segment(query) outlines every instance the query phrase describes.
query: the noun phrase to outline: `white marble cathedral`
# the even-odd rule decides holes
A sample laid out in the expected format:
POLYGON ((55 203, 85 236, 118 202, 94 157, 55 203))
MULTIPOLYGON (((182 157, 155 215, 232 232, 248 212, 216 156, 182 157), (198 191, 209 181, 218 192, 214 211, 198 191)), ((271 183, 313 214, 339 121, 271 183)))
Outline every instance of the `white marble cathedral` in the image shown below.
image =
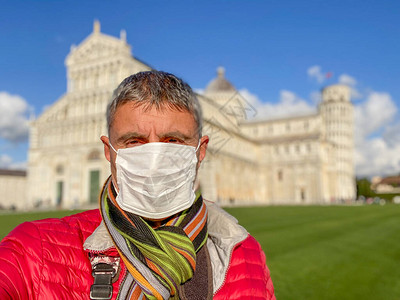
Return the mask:
MULTIPOLYGON (((316 204, 336 202, 355 199, 355 185, 353 161, 353 107, 349 98, 349 88, 340 85, 330 86, 322 91, 322 100, 315 115, 253 122, 246 117, 253 109, 224 77, 223 69, 219 68, 217 76, 199 97, 203 110, 204 126, 203 133, 210 136, 209 151, 199 173, 198 184, 206 198, 224 205, 285 204, 316 204)), ((93 32, 78 46, 72 48, 65 61, 67 72, 67 92, 31 124, 30 145, 28 160, 28 192, 26 208, 37 206, 80 207, 96 203, 101 186, 110 173, 109 164, 104 157, 100 136, 107 133, 105 113, 107 104, 113 91, 121 80, 132 73, 152 68, 131 55, 131 47, 126 43, 126 33, 121 31, 120 39, 100 33, 100 24, 96 20, 93 32)))

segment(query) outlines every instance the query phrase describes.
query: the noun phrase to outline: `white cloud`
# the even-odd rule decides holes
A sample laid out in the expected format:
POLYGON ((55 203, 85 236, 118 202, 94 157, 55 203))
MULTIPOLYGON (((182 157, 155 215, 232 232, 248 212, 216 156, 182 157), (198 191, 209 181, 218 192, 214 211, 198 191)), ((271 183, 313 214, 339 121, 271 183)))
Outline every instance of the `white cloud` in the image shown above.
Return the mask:
POLYGON ((361 103, 355 107, 355 113, 356 143, 358 139, 364 139, 372 134, 377 133, 381 130, 388 126, 394 118, 397 112, 397 108, 394 102, 391 97, 388 93, 371 92, 365 101, 361 103))
POLYGON ((246 89, 241 89, 239 92, 241 96, 245 98, 245 100, 249 102, 249 103, 255 107, 261 105, 262 105, 262 103, 258 96, 252 93, 246 89))
POLYGON ((14 143, 19 142, 26 141, 28 137, 29 127, 28 128, 29 122, 28 118, 30 113, 32 112, 32 108, 28 104, 25 99, 17 95, 12 95, 6 92, 0 92, 0 138, 7 140, 14 143))
POLYGON ((343 84, 348 85, 351 89, 351 97, 353 100, 362 98, 362 94, 358 91, 356 87, 357 83, 357 80, 351 76, 347 74, 343 74, 341 75, 340 75, 338 80, 339 84, 343 84))
POLYGON ((0 168, 4 169, 8 169, 10 166, 12 162, 12 158, 10 156, 3 154, 1 155, 0 156, 0 168))
POLYGON ((383 138, 386 143, 390 146, 393 147, 396 145, 400 144, 400 122, 399 122, 395 124, 392 124, 386 127, 384 132, 383 133, 383 138))
POLYGON ((322 73, 321 68, 320 66, 316 65, 315 65, 308 68, 307 73, 310 78, 314 79, 319 83, 323 83, 326 77, 324 73, 322 73))
POLYGON ((261 102, 259 98, 255 95, 251 93, 246 89, 243 89, 239 91, 242 96, 257 110, 256 119, 274 119, 292 116, 298 116, 311 114, 316 112, 316 107, 312 106, 292 92, 287 90, 280 90, 280 99, 278 103, 265 103, 261 102))
POLYGON ((376 137, 378 138, 366 139, 357 145, 355 155, 356 173, 358 177, 366 177, 392 175, 398 174, 400 169, 400 144, 390 145, 383 139, 380 137, 376 137))
POLYGON ((350 86, 355 86, 357 83, 356 79, 352 77, 351 76, 346 74, 341 74, 343 75, 340 75, 338 80, 340 84, 344 84, 350 86))
POLYGON ((193 88, 193 90, 195 93, 203 95, 205 90, 200 88, 193 88))
POLYGON ((322 96, 320 91, 314 91, 310 93, 310 98, 313 104, 316 106, 322 101, 322 96))
POLYGON ((14 162, 10 165, 10 169, 21 170, 27 170, 27 162, 25 161, 22 161, 18 162, 14 162))
POLYGON ((359 177, 362 176, 389 175, 398 174, 400 170, 400 123, 392 124, 392 122, 395 118, 398 108, 388 93, 372 92, 368 95, 366 100, 355 107, 355 155, 356 173, 359 177))
POLYGON ((5 169, 22 170, 26 170, 27 168, 27 162, 13 162, 13 160, 10 156, 5 154, 1 154, 0 157, 0 169, 5 169))

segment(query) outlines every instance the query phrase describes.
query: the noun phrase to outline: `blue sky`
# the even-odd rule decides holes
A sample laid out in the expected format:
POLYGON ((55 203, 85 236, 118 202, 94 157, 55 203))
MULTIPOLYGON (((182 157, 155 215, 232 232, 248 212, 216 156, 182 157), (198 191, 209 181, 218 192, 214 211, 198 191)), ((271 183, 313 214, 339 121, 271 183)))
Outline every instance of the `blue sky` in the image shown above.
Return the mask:
POLYGON ((396 1, 353 1, 118 1, 0 1, 0 168, 21 168, 26 164, 28 144, 27 135, 27 121, 31 115, 40 115, 45 107, 55 102, 66 90, 64 60, 72 44, 77 45, 91 33, 94 19, 101 21, 101 32, 118 37, 121 29, 126 29, 128 42, 132 47, 132 54, 155 68, 178 74, 196 89, 203 89, 215 76, 217 66, 225 66, 226 76, 257 108, 259 118, 281 117, 289 112, 304 113, 315 108, 318 91, 324 86, 340 82, 352 86, 356 120, 356 171, 358 176, 368 176, 400 173, 400 120, 399 116, 400 98, 400 2, 396 1), (328 79, 324 75, 329 72, 334 75, 328 79))

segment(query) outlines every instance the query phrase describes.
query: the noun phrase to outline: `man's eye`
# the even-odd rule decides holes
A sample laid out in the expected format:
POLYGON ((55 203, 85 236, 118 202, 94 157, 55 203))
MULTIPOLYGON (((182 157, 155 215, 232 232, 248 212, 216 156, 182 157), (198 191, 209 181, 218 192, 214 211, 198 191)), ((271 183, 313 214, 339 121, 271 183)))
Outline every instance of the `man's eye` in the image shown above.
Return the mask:
POLYGON ((138 140, 130 140, 126 143, 128 147, 135 146, 140 144, 140 141, 138 140))
POLYGON ((180 139, 171 137, 170 138, 166 138, 163 142, 168 143, 174 143, 181 144, 184 142, 180 139))

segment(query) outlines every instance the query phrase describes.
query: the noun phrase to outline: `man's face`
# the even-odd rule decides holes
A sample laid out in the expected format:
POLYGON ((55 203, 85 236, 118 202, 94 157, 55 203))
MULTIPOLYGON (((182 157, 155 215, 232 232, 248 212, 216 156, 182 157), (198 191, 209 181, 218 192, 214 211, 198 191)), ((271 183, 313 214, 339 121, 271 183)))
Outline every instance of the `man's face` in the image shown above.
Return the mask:
MULTIPOLYGON (((109 141, 116 150, 123 148, 134 147, 142 145, 146 143, 157 142, 174 143, 196 147, 199 142, 199 136, 197 130, 197 125, 192 114, 186 111, 181 111, 164 106, 160 110, 153 106, 149 108, 143 105, 138 105, 133 102, 128 102, 117 108, 114 116, 114 120, 110 127, 109 137, 104 136, 100 137, 104 145, 105 156, 110 163, 112 176, 114 183, 117 183, 115 159, 116 161, 116 153, 109 147, 109 141)), ((208 136, 203 136, 200 142, 200 146, 197 152, 198 161, 197 170, 205 156, 209 139, 208 136)))

